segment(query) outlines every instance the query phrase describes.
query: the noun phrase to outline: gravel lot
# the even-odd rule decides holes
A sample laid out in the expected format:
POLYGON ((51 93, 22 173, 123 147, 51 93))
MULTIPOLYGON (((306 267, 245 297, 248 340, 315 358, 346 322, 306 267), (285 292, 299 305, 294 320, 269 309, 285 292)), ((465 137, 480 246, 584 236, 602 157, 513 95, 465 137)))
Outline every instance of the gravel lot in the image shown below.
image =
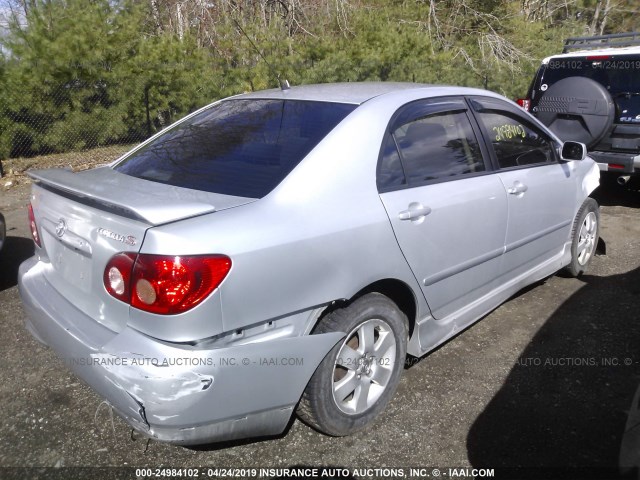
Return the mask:
MULTIPOLYGON (((0 477, 24 478, 41 476, 54 471, 14 470, 5 467, 169 466, 174 467, 285 467, 311 465, 343 467, 438 467, 451 477, 450 467, 500 468, 505 467, 570 467, 562 472, 562 478, 583 478, 584 472, 573 468, 602 467, 612 470, 588 470, 603 476, 616 475, 620 457, 625 465, 640 465, 640 426, 639 402, 640 366, 640 192, 631 190, 597 193, 602 209, 602 234, 607 244, 607 255, 596 257, 589 273, 578 280, 555 276, 527 289, 445 345, 405 370, 398 392, 382 417, 370 429, 348 438, 331 438, 321 435, 297 420, 278 438, 186 448, 167 445, 135 436, 122 420, 112 416, 99 397, 68 371, 52 352, 38 344, 23 327, 23 314, 16 284, 17 266, 33 252, 27 224, 28 185, 20 185, 0 191, 0 208, 9 223, 8 240, 0 256, 0 406, 0 477)), ((540 479, 556 471, 522 470, 540 479)), ((102 474, 95 471, 85 478, 96 478, 102 474)), ((64 469, 66 477, 78 471, 64 469)))

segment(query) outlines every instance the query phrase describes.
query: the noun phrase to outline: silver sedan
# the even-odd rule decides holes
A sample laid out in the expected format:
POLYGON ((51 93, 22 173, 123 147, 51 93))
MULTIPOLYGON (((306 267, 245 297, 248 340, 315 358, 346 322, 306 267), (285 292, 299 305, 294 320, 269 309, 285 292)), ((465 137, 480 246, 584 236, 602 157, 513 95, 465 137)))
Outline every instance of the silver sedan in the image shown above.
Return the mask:
POLYGON ((57 352, 71 369, 110 403, 134 428, 153 438, 174 443, 193 444, 281 433, 295 410, 302 420, 328 435, 346 435, 365 427, 383 410, 396 390, 408 354, 422 357, 525 287, 563 268, 575 276, 584 272, 597 249, 599 206, 589 195, 598 185, 599 171, 580 143, 560 141, 537 120, 501 96, 484 90, 411 84, 357 83, 305 86, 245 94, 211 104, 162 131, 109 166, 78 173, 61 170, 35 171, 29 216, 37 253, 20 267, 19 284, 31 334, 57 352))

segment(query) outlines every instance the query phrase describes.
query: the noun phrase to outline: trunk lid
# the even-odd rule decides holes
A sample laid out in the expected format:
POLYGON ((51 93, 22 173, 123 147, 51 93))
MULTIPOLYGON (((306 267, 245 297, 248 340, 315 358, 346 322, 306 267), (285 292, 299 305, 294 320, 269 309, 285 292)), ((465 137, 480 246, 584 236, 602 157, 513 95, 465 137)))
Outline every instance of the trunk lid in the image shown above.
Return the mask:
MULTIPOLYGON (((191 190, 140 179, 116 172, 107 167, 76 173, 65 170, 42 170, 28 173, 34 181, 31 201, 39 230, 42 248, 37 251, 41 261, 46 264, 45 275, 51 286, 87 315, 113 331, 121 331, 128 323, 130 306, 110 296, 103 285, 104 270, 111 257, 120 252, 139 252, 147 229, 158 225, 241 205, 256 200, 191 190)), ((178 254, 182 252, 157 252, 164 254, 178 254)))

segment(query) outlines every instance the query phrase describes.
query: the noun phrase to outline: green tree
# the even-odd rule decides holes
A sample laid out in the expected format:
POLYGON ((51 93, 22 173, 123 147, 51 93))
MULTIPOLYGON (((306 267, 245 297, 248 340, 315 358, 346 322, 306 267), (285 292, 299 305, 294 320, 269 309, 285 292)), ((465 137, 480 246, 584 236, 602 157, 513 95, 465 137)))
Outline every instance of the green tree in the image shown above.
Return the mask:
MULTIPOLYGON (((10 53, 6 66, 6 79, 9 95, 6 106, 8 116, 15 124, 10 133, 12 153, 19 154, 42 151, 60 151, 103 144, 113 140, 122 134, 124 126, 118 117, 106 113, 115 103, 109 88, 113 82, 111 65, 119 58, 119 45, 127 34, 119 13, 108 1, 94 1, 67 0, 34 2, 28 11, 25 25, 14 23, 5 45, 10 53)), ((130 28, 129 36, 135 38, 130 28)))
POLYGON ((189 36, 180 39, 169 33, 148 33, 146 5, 105 0, 38 0, 30 3, 24 26, 14 21, 4 47, 8 53, 3 65, 2 80, 6 86, 2 109, 4 121, 10 123, 0 134, 1 154, 11 156, 84 149, 117 142, 134 142, 146 137, 207 101, 212 92, 205 87, 212 84, 206 49, 198 49, 189 36))
POLYGON ((631 0, 314 0, 224 0, 213 2, 194 0, 28 0, 24 22, 14 22, 2 46, 0 61, 0 157, 81 149, 118 142, 134 142, 151 135, 182 116, 215 99, 247 91, 275 87, 286 78, 293 84, 368 80, 405 81, 485 87, 513 98, 524 94, 542 58, 560 51, 565 37, 586 34, 595 28, 610 34, 635 28, 637 8, 631 0))

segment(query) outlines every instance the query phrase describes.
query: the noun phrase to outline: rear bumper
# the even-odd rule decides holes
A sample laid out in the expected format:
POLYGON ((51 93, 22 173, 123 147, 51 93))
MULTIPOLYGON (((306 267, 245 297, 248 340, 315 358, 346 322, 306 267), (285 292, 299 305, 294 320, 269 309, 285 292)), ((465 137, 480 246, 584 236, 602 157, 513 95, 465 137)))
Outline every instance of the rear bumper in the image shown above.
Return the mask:
POLYGON ((155 439, 182 444, 196 444, 278 434, 284 430, 304 388, 314 371, 327 353, 344 335, 339 333, 285 338, 244 345, 204 350, 188 345, 164 343, 127 327, 117 334, 82 313, 50 286, 42 273, 44 267, 33 257, 20 266, 19 287, 27 316, 26 327, 41 342, 53 348, 69 367, 107 401, 135 429, 155 439))
POLYGON ((640 155, 603 152, 590 152, 589 156, 593 158, 598 164, 601 171, 609 172, 613 174, 618 173, 622 175, 627 175, 640 172, 640 155))

